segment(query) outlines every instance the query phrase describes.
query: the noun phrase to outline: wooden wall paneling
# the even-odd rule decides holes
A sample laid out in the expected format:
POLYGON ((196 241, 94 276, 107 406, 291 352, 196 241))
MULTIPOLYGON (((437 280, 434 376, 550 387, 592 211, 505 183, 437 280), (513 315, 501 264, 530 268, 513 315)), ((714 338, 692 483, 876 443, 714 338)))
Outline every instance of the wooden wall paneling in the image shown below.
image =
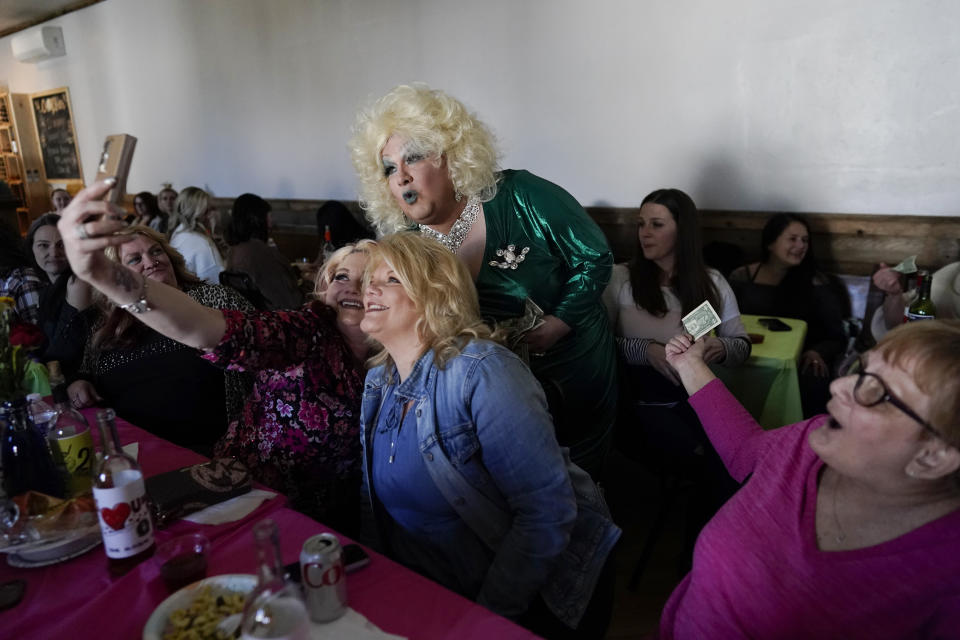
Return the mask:
MULTIPOLYGON (((960 218, 950 217, 850 214, 811 213, 802 215, 810 222, 817 259, 825 270, 839 274, 870 275, 878 262, 894 263, 909 255, 917 255, 919 266, 935 269, 960 259, 960 218)), ((272 207, 275 227, 273 235, 283 253, 292 260, 305 256, 312 260, 319 252, 320 238, 316 229, 315 212, 326 200, 302 200, 268 199, 272 207)), ((701 223, 704 243, 719 241, 731 243, 743 249, 747 261, 756 261, 760 255, 760 233, 768 218, 777 212, 720 210, 701 210, 701 223)), ((605 234, 618 263, 626 261, 633 256, 636 246, 636 208, 586 207, 587 211, 605 234)), ((215 203, 224 211, 228 211, 234 198, 214 198, 215 203)), ((363 217, 357 201, 345 201, 345 205, 362 221, 363 217)))

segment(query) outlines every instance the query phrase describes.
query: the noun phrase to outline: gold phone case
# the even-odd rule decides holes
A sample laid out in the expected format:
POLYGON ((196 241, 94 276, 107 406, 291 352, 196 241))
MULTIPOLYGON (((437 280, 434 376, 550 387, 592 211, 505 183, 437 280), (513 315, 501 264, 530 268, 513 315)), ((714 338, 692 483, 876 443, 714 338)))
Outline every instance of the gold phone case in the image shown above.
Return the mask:
POLYGON ((117 204, 126 192, 126 183, 132 161, 133 153, 138 139, 128 134, 115 134, 106 136, 98 167, 96 181, 111 177, 116 178, 116 183, 108 193, 105 199, 113 204, 117 204))

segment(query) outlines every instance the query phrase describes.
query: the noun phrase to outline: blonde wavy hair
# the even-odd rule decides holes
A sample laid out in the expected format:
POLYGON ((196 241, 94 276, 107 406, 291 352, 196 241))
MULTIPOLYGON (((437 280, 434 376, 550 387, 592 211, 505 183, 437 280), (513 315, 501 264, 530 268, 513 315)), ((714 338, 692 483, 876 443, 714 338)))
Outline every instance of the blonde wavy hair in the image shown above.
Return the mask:
POLYGON ((170 219, 168 228, 171 236, 181 222, 188 231, 197 231, 203 233, 210 232, 202 220, 209 208, 210 195, 202 189, 193 186, 184 188, 178 195, 174 205, 174 212, 170 219))
POLYGON ((377 244, 374 240, 362 239, 355 243, 349 243, 334 252, 320 268, 316 277, 314 290, 312 294, 314 299, 322 301, 326 290, 332 281, 337 269, 347 256, 356 253, 363 253, 369 256, 373 247, 377 244))
POLYGON ((484 202, 493 198, 497 190, 498 156, 493 135, 487 127, 458 100, 438 90, 419 84, 398 86, 368 107, 360 110, 355 121, 350 147, 352 160, 360 182, 360 203, 368 219, 381 235, 408 228, 412 225, 389 190, 381 159, 382 150, 391 136, 398 135, 406 140, 426 156, 438 162, 445 156, 449 175, 456 191, 468 197, 475 196, 484 202))
MULTIPOLYGON (((437 241, 415 232, 403 231, 382 237, 371 250, 363 281, 364 289, 369 285, 373 272, 384 262, 392 268, 419 315, 415 327, 425 352, 433 349, 435 362, 441 369, 473 339, 502 340, 481 319, 476 289, 465 265, 452 253, 437 241)), ((382 350, 368 362, 371 367, 393 363, 386 350, 382 350)))

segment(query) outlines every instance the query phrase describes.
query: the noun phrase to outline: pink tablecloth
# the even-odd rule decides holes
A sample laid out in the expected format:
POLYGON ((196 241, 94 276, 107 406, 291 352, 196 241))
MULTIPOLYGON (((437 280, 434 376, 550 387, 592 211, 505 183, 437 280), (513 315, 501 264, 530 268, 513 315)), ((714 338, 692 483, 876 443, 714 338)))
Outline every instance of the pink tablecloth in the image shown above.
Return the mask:
MULTIPOLYGON (((0 639, 81 640, 85 638, 140 639, 144 624, 154 608, 168 596, 154 560, 145 561, 127 575, 112 580, 106 569, 106 559, 101 546, 77 558, 55 566, 33 569, 19 569, 8 566, 5 558, 0 558, 0 582, 20 578, 28 583, 22 603, 0 614, 0 639)), ((348 576, 349 605, 385 631, 410 638, 533 638, 529 632, 376 553, 370 552, 372 564, 348 576)), ((213 526, 180 521, 156 535, 158 543, 187 532, 200 531, 211 540, 213 550, 207 575, 256 572, 256 561, 251 529, 254 523, 269 516, 278 522, 285 564, 298 560, 301 545, 309 536, 330 529, 284 506, 285 500, 281 496, 267 502, 241 521, 213 526)), ((122 443, 139 442, 139 461, 147 477, 205 460, 201 456, 171 444, 125 422, 117 420, 122 443)))

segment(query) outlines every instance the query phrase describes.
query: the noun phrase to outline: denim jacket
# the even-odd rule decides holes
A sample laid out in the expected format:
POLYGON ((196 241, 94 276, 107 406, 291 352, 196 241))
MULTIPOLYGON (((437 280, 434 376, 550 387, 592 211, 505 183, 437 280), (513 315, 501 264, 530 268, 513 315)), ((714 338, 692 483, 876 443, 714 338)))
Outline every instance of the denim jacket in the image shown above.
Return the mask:
MULTIPOLYGON (((435 364, 432 350, 421 357, 401 386, 413 397, 420 454, 434 483, 452 507, 495 555, 476 601, 497 613, 514 619, 524 613, 539 591, 550 610, 565 624, 576 627, 588 603, 605 560, 620 535, 591 477, 570 462, 568 452, 558 446, 541 388, 525 365, 510 351, 489 341, 473 340, 442 369, 435 364)), ((370 483, 370 444, 386 385, 399 383, 395 369, 381 366, 368 371, 361 412, 365 511, 376 514, 370 483)))

